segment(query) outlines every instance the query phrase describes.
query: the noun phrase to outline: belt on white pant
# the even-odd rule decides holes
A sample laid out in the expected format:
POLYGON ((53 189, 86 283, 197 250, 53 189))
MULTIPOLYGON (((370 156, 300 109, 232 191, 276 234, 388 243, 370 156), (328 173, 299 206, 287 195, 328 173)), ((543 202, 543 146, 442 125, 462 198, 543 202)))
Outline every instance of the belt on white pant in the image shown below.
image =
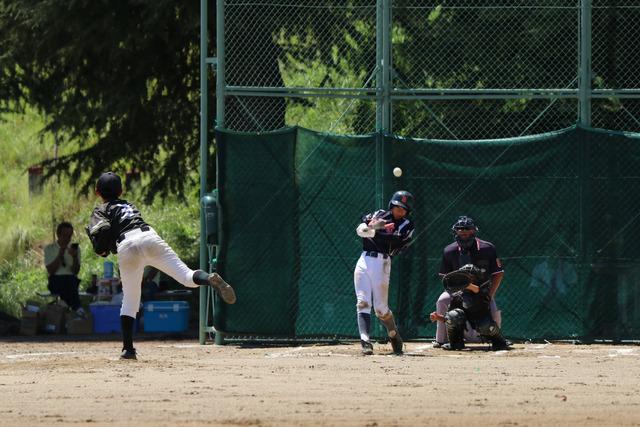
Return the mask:
POLYGON ((146 232, 151 230, 151 227, 147 226, 142 226, 142 227, 131 230, 121 234, 120 235, 117 240, 117 244, 132 236, 141 233, 146 232))
POLYGON ((379 256, 384 259, 386 259, 390 257, 390 255, 385 253, 382 253, 374 251, 364 251, 365 255, 371 257, 376 258, 379 256))

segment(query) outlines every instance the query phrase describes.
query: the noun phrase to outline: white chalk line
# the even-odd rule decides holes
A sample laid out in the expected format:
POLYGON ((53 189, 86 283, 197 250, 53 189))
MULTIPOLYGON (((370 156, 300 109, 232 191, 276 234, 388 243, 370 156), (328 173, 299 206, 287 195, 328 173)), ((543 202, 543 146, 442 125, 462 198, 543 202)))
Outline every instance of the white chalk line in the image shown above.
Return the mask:
POLYGON ((310 348, 300 347, 298 348, 283 352, 269 353, 264 356, 267 358, 286 358, 309 357, 352 357, 352 355, 347 354, 343 353, 331 352, 333 351, 325 352, 320 352, 314 351, 310 348), (302 351, 307 349, 311 351, 305 353, 301 353, 302 351))
POLYGON ((199 344, 164 344, 162 345, 158 345, 155 347, 160 348, 176 348, 183 349, 190 348, 205 347, 199 344))
POLYGON ((34 357, 45 357, 49 356, 68 355, 77 354, 78 352, 73 351, 71 352, 52 352, 30 353, 26 353, 10 355, 6 355, 5 357, 9 359, 16 359, 34 357))
POLYGON ((295 357, 297 353, 302 351, 306 348, 301 346, 284 352, 268 353, 264 356, 267 358, 290 357, 295 357))
POLYGON ((608 357, 629 356, 638 356, 637 352, 636 354, 634 348, 623 348, 621 349, 614 349, 609 351, 608 357))

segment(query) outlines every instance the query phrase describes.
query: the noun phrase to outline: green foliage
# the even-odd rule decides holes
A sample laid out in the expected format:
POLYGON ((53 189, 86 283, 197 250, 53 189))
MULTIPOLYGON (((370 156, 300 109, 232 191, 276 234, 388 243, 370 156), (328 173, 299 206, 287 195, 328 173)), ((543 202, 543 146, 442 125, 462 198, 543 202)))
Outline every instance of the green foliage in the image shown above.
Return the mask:
POLYGON ((199 204, 196 198, 188 203, 183 202, 176 197, 163 200, 155 200, 153 204, 144 208, 143 212, 145 219, 163 238, 176 252, 186 264, 193 268, 198 267, 199 261, 199 204))
MULTIPOLYGON (((75 229, 74 241, 80 242, 81 260, 81 288, 88 286, 92 273, 101 275, 105 259, 93 254, 90 243, 84 232, 84 226, 94 205, 98 201, 93 194, 77 196, 79 189, 71 179, 63 177, 51 181, 44 185, 42 194, 29 196, 27 167, 50 156, 53 151, 54 142, 52 138, 39 139, 39 133, 43 126, 43 118, 30 111, 23 115, 5 114, 0 116, 0 156, 3 160, 4 173, 0 177, 0 227, 4 232, 0 239, 0 310, 15 316, 20 315, 20 307, 27 299, 36 299, 36 291, 47 291, 47 277, 43 262, 43 247, 53 241, 55 226, 62 221, 70 221, 75 229)), ((137 203, 142 197, 145 182, 140 186, 133 188, 125 195, 141 209, 146 220, 154 226, 185 262, 194 267, 198 266, 199 206, 195 185, 187 188, 187 202, 184 197, 172 196, 164 199, 156 198, 151 204, 137 203)), ((111 255, 108 259, 117 264, 117 258, 111 255)))
POLYGON ((153 172, 155 179, 149 182, 145 194, 149 197, 161 190, 177 194, 193 184, 192 171, 197 170, 199 116, 198 112, 199 8, 198 3, 163 0, 147 1, 112 1, 34 2, 19 0, 3 0, 0 4, 0 104, 5 109, 17 109, 28 104, 47 115, 45 133, 59 135, 61 145, 74 147, 57 161, 42 159, 49 177, 57 173, 68 174, 74 183, 80 183, 83 190, 91 187, 98 172, 114 168, 125 169, 133 164, 142 171, 153 172))
POLYGON ((35 251, 28 251, 10 261, 0 261, 0 311, 19 317, 21 307, 27 299, 37 299, 36 292, 46 291, 47 287, 46 274, 41 264, 41 255, 35 251))

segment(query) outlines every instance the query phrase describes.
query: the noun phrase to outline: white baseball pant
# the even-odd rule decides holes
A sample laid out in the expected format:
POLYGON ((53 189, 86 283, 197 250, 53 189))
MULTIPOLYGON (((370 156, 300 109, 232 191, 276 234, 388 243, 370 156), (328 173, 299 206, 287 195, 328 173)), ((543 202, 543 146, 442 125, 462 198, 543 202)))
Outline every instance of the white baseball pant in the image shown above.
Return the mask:
POLYGON ((354 269, 354 281, 357 300, 357 313, 370 313, 373 305, 377 316, 383 315, 387 314, 390 310, 388 306, 388 299, 389 283, 391 264, 391 258, 387 256, 385 260, 381 253, 376 257, 366 256, 363 251, 354 269))
POLYGON ((167 274, 186 287, 197 288, 198 286, 193 280, 194 271, 187 267, 172 249, 151 227, 147 232, 137 229, 127 232, 124 240, 117 244, 118 260, 119 267, 123 290, 123 300, 120 314, 135 318, 140 306, 142 278, 145 266, 150 265, 167 274))

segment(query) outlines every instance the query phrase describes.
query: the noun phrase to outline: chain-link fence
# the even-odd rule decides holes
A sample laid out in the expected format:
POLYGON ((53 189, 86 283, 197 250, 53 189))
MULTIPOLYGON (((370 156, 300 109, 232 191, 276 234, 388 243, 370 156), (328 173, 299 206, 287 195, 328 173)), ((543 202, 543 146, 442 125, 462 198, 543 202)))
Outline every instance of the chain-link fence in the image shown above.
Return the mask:
POLYGON ((640 5, 618 0, 537 0, 529 2, 456 0, 426 3, 418 0, 285 1, 261 2, 218 0, 216 23, 218 27, 216 79, 220 201, 223 227, 219 261, 221 271, 239 284, 239 304, 217 308, 217 326, 232 333, 290 337, 319 336, 356 336, 352 273, 361 244, 353 231, 361 214, 384 206, 395 189, 408 189, 417 196, 414 217, 418 231, 410 252, 394 262, 390 300, 403 333, 412 338, 433 336, 434 328, 426 319, 440 291, 436 274, 443 246, 451 242, 450 225, 459 214, 473 215, 481 223, 482 237, 495 243, 508 271, 499 295, 508 336, 520 338, 549 339, 640 339, 640 299, 636 239, 627 237, 640 220, 637 171, 636 138, 610 131, 640 132, 640 79, 635 72, 640 57, 635 47, 640 31, 634 24, 640 14, 640 5), (405 171, 400 179, 389 174, 396 165, 405 171), (604 134, 590 127, 609 129, 604 134))
MULTIPOLYGON (((504 333, 516 339, 640 340, 640 297, 638 291, 640 241, 632 234, 640 222, 640 196, 627 191, 640 185, 636 169, 640 161, 639 137, 580 128, 521 138, 474 141, 419 140, 385 136, 383 141, 386 152, 383 169, 401 166, 404 172, 400 178, 386 179, 385 194, 400 188, 411 190, 416 200, 412 216, 416 226, 410 250, 393 258, 389 302, 402 334, 407 338, 433 337, 436 327, 427 320, 442 289, 438 276, 443 248, 452 242, 451 225, 460 214, 471 214, 480 226, 480 237, 495 244, 505 270, 505 278, 496 298, 502 313, 504 333)), ((363 245, 354 232, 361 216, 376 209, 374 195, 377 136, 337 136, 297 128, 257 134, 219 131, 220 199, 224 226, 218 267, 223 275, 234 280, 239 301, 233 306, 219 306, 216 327, 231 334, 295 337, 357 336, 353 271, 363 245)), ((384 330, 376 323, 375 337, 384 337, 384 330)))
POLYGON ((527 3, 498 0, 483 2, 464 0, 433 2, 410 0, 363 0, 315 2, 285 1, 266 2, 225 1, 217 23, 224 26, 222 49, 217 58, 225 63, 217 77, 222 82, 223 111, 217 111, 218 125, 231 130, 262 131, 297 125, 321 131, 357 134, 377 131, 421 138, 480 139, 511 137, 566 128, 577 122, 617 130, 640 131, 640 112, 635 104, 640 92, 640 80, 635 72, 640 62, 636 47, 640 32, 636 24, 640 15, 640 6, 636 2, 612 0, 535 0, 527 3), (581 95, 584 108, 591 107, 591 114, 580 115, 581 95))

